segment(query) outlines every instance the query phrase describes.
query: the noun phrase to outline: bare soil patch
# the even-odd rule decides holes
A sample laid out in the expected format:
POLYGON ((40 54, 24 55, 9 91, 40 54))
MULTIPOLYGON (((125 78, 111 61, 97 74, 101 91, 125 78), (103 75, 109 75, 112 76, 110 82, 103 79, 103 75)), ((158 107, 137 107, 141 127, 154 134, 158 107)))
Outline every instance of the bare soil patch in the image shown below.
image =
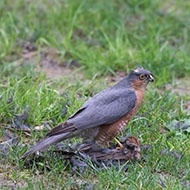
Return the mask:
POLYGON ((190 78, 182 78, 184 79, 180 79, 174 84, 167 84, 165 85, 165 89, 177 94, 180 96, 181 96, 184 100, 183 105, 184 110, 188 112, 189 114, 190 112, 190 78), (186 96, 188 97, 188 101, 187 98, 185 98, 185 100, 183 97, 187 97, 186 96))
POLYGON ((23 47, 22 56, 22 58, 30 63, 34 64, 37 66, 39 66, 37 70, 43 72, 48 77, 46 78, 59 79, 63 77, 73 75, 73 74, 78 77, 77 78, 81 79, 83 78, 83 74, 79 67, 81 67, 80 66, 77 60, 68 59, 70 60, 66 61, 67 60, 62 61, 60 52, 57 49, 53 48, 43 48, 42 50, 38 51, 37 47, 33 44, 29 42, 26 42, 20 45, 23 47))
POLYGON ((176 93, 181 96, 188 95, 190 95, 190 78, 182 78, 184 79, 179 79, 176 83, 172 85, 173 84, 166 84, 165 86, 166 90, 170 90, 175 93, 176 93))

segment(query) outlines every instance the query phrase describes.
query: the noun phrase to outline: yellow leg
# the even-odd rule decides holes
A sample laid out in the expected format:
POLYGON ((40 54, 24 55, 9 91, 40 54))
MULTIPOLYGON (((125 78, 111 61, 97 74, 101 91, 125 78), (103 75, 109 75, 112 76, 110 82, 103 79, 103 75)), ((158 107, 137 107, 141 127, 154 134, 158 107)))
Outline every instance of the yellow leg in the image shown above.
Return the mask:
POLYGON ((123 145, 119 142, 120 141, 116 139, 118 138, 114 138, 114 139, 117 143, 119 146, 120 147, 115 148, 119 150, 123 148, 123 145))
POLYGON ((110 146, 110 145, 109 141, 106 142, 108 149, 110 146))

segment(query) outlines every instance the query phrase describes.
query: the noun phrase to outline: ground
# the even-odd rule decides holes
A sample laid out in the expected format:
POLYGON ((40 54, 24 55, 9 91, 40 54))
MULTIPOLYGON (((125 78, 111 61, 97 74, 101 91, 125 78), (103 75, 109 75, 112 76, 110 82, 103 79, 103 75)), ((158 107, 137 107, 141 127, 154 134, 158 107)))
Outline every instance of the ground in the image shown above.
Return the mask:
POLYGON ((0 0, 0 101, 0 147, 1 151, 0 180, 1 189, 67 189, 71 190, 78 189, 158 189, 189 189, 190 181, 189 165, 190 161, 190 97, 189 76, 190 68, 190 58, 189 54, 190 44, 190 2, 182 0, 177 1, 173 0, 149 0, 133 1, 115 0, 105 1, 99 0, 95 1, 89 0, 46 0, 33 1, 27 0, 0 0), (155 83, 149 85, 142 105, 138 113, 128 126, 125 132, 140 138, 142 144, 150 145, 150 150, 143 153, 140 161, 127 163, 129 171, 124 171, 122 165, 119 169, 114 167, 107 169, 99 170, 91 165, 84 173, 71 175, 71 168, 67 167, 62 159, 57 159, 47 156, 46 163, 41 162, 39 168, 34 164, 31 169, 23 169, 23 162, 18 159, 30 144, 35 143, 38 139, 42 138, 49 129, 62 122, 78 109, 85 100, 105 88, 114 84, 125 76, 132 69, 140 65, 151 71, 155 77, 155 83), (4 146, 7 139, 12 140, 14 135, 16 139, 8 149, 4 146), (32 129, 32 133, 28 134, 18 130, 19 127, 32 129), (45 166, 49 165, 49 171, 45 166))

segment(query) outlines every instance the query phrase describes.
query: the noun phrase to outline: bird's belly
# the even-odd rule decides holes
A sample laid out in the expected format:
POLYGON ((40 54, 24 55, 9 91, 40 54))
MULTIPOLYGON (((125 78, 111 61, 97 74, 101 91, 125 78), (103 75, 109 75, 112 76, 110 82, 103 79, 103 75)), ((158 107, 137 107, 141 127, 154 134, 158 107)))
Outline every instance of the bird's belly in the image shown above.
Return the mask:
POLYGON ((128 123, 130 120, 132 116, 133 118, 133 114, 128 114, 128 115, 123 117, 119 120, 118 121, 108 125, 104 125, 99 127, 99 133, 97 135, 96 140, 97 144, 106 144, 106 142, 110 141, 120 133, 128 123))
POLYGON ((99 127, 99 131, 97 135, 96 140, 97 144, 104 144, 109 141, 110 141, 114 138, 121 132, 122 132, 124 128, 134 116, 136 113, 140 105, 141 104, 137 104, 129 113, 124 116, 119 120, 113 123, 108 125, 104 125, 99 127))

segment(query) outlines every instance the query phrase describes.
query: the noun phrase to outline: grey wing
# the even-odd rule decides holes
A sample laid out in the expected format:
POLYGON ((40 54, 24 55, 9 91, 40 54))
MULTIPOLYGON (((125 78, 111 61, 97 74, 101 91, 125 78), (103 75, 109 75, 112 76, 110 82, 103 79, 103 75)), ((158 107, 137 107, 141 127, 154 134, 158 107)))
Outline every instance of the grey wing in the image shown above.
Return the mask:
POLYGON ((76 117, 80 113, 86 109, 89 105, 96 101, 100 101, 98 100, 105 95, 103 94, 107 94, 105 93, 111 89, 106 89, 98 93, 85 102, 79 110, 73 114, 67 119, 70 119, 76 117))
POLYGON ((91 100, 84 104, 78 112, 68 119, 68 122, 70 122, 78 129, 86 129, 91 128, 105 124, 109 124, 114 122, 118 120, 125 115, 135 106, 136 102, 136 97, 135 92, 129 89, 126 90, 120 91, 118 91, 112 90, 107 93, 102 94, 102 97, 101 95, 91 99, 91 100))

